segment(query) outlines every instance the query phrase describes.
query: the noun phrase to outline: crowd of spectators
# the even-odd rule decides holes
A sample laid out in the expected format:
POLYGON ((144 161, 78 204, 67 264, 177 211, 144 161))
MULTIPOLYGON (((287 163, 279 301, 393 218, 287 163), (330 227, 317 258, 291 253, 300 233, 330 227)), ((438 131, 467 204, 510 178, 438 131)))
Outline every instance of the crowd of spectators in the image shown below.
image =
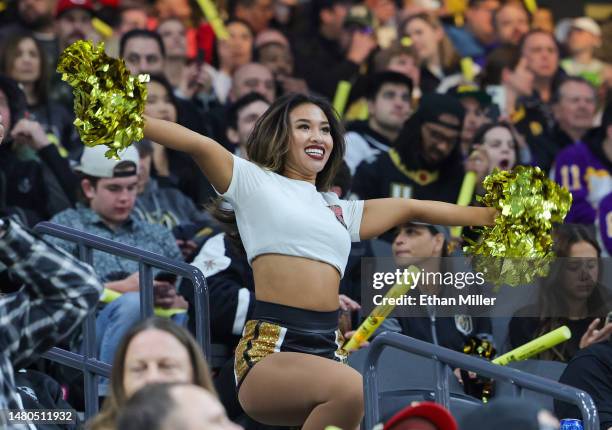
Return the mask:
MULTIPOLYGON (((277 97, 289 93, 313 94, 334 100, 341 82, 351 85, 347 104, 335 106, 345 125, 345 165, 331 187, 340 198, 363 199, 397 197, 456 202, 466 172, 477 172, 476 195, 483 193, 482 180, 495 169, 509 170, 518 165, 537 166, 572 193, 573 202, 565 224, 555 233, 555 250, 560 257, 584 257, 590 262, 555 265, 536 300, 506 320, 507 338, 496 339, 499 353, 565 324, 575 333, 571 341, 538 357, 571 363, 565 381, 580 385, 572 369, 584 370, 587 359, 610 361, 610 348, 601 347, 612 334, 612 323, 604 321, 612 307, 599 258, 612 255, 612 54, 604 43, 612 28, 612 19, 544 1, 536 11, 517 0, 426 1, 422 0, 234 0, 217 2, 229 37, 218 38, 195 1, 183 0, 0 0, 0 119, 4 130, 0 147, 0 212, 10 215, 18 227, 8 236, 22 234, 21 228, 47 220, 193 264, 206 275, 211 296, 210 324, 213 343, 221 352, 212 363, 205 363, 192 338, 181 326, 195 333, 192 287, 164 273, 154 273, 155 307, 172 310, 172 321, 152 320, 139 324, 138 264, 94 251, 93 269, 103 286, 119 297, 98 307, 96 347, 100 361, 114 363, 111 381, 102 379, 98 393, 105 406, 90 428, 151 428, 149 422, 158 422, 160 428, 195 428, 189 420, 209 420, 212 428, 233 428, 216 399, 220 400, 230 419, 248 428, 263 428, 243 414, 235 392, 232 354, 255 303, 253 274, 243 250, 212 216, 211 198, 217 195, 195 162, 186 155, 146 140, 135 142, 119 160, 105 159, 103 147, 84 147, 75 128, 72 91, 55 70, 61 51, 78 39, 104 42, 109 55, 123 58, 131 74, 149 73, 145 114, 173 122, 215 139, 235 154, 246 159, 249 136, 257 120, 277 97), (186 397, 207 406, 208 417, 187 409, 186 397), (146 382, 164 382, 132 396, 146 382)), ((361 298, 360 257, 391 256, 400 268, 417 259, 462 255, 456 239, 440 226, 408 224, 371 242, 354 244, 341 288, 341 308, 356 311, 361 298)), ((407 320, 390 318, 383 327, 460 351, 470 337, 495 338, 489 318, 437 318, 433 315, 407 320)), ((609 406, 610 385, 593 389, 602 417, 602 429, 612 428, 609 406)), ((61 344, 78 353, 83 345, 78 329, 61 344)), ((77 245, 51 238, 51 243, 77 257, 77 245)), ((79 394, 65 373, 51 368, 59 383, 79 394)), ((346 333, 355 328, 363 316, 355 312, 344 325, 346 333)), ((42 280, 20 275, 36 294, 42 280)), ((56 286, 58 295, 72 282, 64 279, 56 286)), ((84 310, 64 308, 80 321, 84 310)), ((78 395, 66 397, 77 408, 83 404, 78 395)), ((78 264, 70 260, 80 277, 88 276, 78 264)), ((21 366, 20 351, 10 350, 21 366)), ((7 391, 2 384, 0 408, 7 391)))

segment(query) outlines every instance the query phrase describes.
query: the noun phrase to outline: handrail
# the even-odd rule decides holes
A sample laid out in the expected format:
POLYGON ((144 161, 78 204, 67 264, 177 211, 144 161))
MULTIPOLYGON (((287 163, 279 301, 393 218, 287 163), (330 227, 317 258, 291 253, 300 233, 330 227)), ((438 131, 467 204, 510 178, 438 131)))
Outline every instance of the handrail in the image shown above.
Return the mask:
MULTIPOLYGON (((599 430, 599 420, 596 407, 590 395, 583 391, 545 378, 500 365, 439 346, 396 333, 386 332, 380 335, 370 344, 364 367, 365 425, 365 429, 371 429, 380 421, 380 412, 377 367, 381 354, 385 348, 395 348, 417 355, 430 358, 436 361, 434 391, 435 401, 448 408, 450 403, 448 373, 440 370, 447 365, 476 373, 483 376, 506 381, 516 386, 551 396, 557 399, 576 405, 582 413, 584 430, 599 430)), ((521 391, 517 390, 516 395, 521 391)))
MULTIPOLYGON (((77 244, 81 261, 92 265, 93 249, 139 262, 139 276, 141 320, 153 315, 153 280, 152 271, 153 267, 172 273, 190 280, 194 288, 196 338, 209 362, 211 357, 210 346, 209 293, 205 278, 200 270, 192 265, 107 239, 69 227, 49 222, 42 222, 33 227, 37 233, 56 237, 77 244)), ((98 361, 95 345, 95 313, 90 313, 83 323, 83 355, 56 347, 47 352, 43 357, 84 372, 85 415, 87 419, 98 412, 97 375, 109 377, 111 368, 110 364, 98 361)))

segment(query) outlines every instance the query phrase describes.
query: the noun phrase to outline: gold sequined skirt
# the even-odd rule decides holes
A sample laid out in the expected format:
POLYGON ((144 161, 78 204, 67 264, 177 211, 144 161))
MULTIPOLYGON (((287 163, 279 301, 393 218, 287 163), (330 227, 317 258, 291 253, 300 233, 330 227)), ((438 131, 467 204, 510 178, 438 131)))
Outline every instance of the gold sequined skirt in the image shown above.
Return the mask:
POLYGON ((254 319, 247 321, 240 341, 235 352, 235 363, 234 368, 237 388, 239 387, 250 370, 257 363, 268 355, 278 352, 294 352, 310 354, 346 363, 347 353, 341 349, 344 339, 338 328, 338 312, 317 312, 270 303, 257 301, 255 306, 254 319))

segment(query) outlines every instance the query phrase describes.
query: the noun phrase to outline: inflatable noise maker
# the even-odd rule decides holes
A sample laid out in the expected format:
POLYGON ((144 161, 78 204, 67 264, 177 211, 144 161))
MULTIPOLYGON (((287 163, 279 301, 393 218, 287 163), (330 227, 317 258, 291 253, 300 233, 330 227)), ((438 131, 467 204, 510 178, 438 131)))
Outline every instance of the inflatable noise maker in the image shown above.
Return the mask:
MULTIPOLYGON (((571 330, 566 326, 562 326, 554 330, 508 352, 494 359, 495 353, 495 349, 490 341, 477 337, 471 337, 464 346, 463 352, 467 354, 476 356, 490 361, 499 365, 506 365, 512 362, 525 360, 531 358, 568 340, 571 338, 571 330)), ((462 369, 461 371, 464 389, 466 393, 487 402, 494 394, 494 382, 492 379, 478 375, 474 378, 469 377, 468 372, 462 369)))
MULTIPOLYGON (((397 299, 405 295, 411 289, 414 277, 409 276, 405 276, 406 282, 398 282, 385 294, 383 304, 377 306, 364 321, 349 340, 344 344, 343 349, 348 352, 358 349, 363 343, 367 341, 376 330, 391 313, 396 305, 386 304, 394 301, 388 299, 397 299)), ((406 273, 414 273, 415 275, 420 272, 418 267, 411 265, 406 269, 406 273)))
POLYGON ((525 360, 535 356, 564 342, 570 339, 572 335, 571 330, 566 326, 562 326, 558 328, 502 355, 492 360, 493 363, 501 365, 506 365, 511 362, 525 360))

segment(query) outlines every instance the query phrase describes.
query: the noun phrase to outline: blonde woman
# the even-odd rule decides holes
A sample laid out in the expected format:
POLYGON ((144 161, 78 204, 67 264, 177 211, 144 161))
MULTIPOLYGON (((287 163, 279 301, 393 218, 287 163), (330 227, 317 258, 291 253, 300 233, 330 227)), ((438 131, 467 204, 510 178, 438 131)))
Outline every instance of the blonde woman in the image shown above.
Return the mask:
MULTIPOLYGON (((459 56, 438 18, 428 13, 420 13, 411 16, 406 19, 401 27, 401 33, 404 37, 408 37, 410 41, 405 43, 410 43, 416 52, 419 60, 421 69, 420 78, 420 89, 424 93, 437 91, 444 94, 448 89, 461 83, 462 79, 459 56)), ((479 72, 479 68, 475 65, 475 73, 479 72)))

